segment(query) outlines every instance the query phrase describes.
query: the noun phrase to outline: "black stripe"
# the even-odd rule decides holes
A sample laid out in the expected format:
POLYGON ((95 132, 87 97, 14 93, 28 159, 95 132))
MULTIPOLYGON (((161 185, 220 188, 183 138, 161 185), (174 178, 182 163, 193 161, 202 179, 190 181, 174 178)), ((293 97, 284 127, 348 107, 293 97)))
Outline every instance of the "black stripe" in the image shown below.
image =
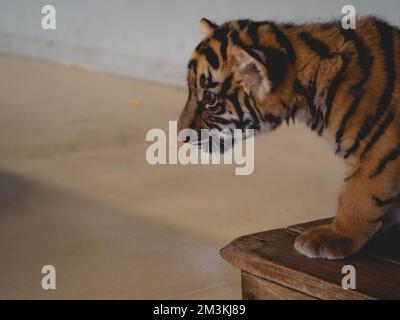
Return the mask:
POLYGON ((210 115, 208 116, 211 121, 221 124, 226 125, 228 125, 232 123, 231 121, 220 117, 212 116, 214 115, 210 115))
POLYGON ((366 47, 360 37, 356 34, 354 30, 350 29, 346 30, 342 29, 342 33, 347 41, 352 41, 357 51, 358 55, 358 63, 363 75, 361 79, 352 89, 356 96, 348 110, 343 117, 341 123, 337 132, 336 133, 336 142, 340 144, 346 128, 347 124, 350 119, 355 113, 362 99, 364 93, 363 89, 365 85, 368 81, 371 73, 371 68, 373 60, 370 49, 366 47))
POLYGON ((282 122, 282 118, 271 113, 267 113, 265 116, 265 120, 271 124, 272 124, 274 128, 275 128, 281 124, 282 122))
POLYGON ((321 41, 315 38, 310 34, 305 32, 301 32, 299 35, 300 39, 313 51, 317 53, 321 58, 327 58, 331 57, 330 47, 321 41))
POLYGON ((208 80, 206 87, 206 88, 210 89, 215 88, 219 85, 219 83, 210 81, 208 80))
POLYGON ((213 122, 208 121, 211 120, 209 116, 208 118, 202 117, 203 122, 208 126, 208 128, 212 129, 217 127, 217 125, 212 123, 213 122))
POLYGON ((201 88, 205 88, 206 86, 206 77, 204 73, 203 72, 200 76, 200 77, 199 81, 200 85, 201 88))
POLYGON ((268 78, 271 82, 272 86, 271 90, 274 91, 282 84, 287 76, 288 66, 286 55, 281 51, 274 48, 267 47, 262 49, 265 57, 266 63, 264 63, 267 70, 268 78))
POLYGON ((248 96, 246 95, 244 98, 244 100, 245 104, 251 115, 253 119, 254 125, 254 129, 259 130, 260 130, 260 120, 259 120, 255 111, 249 100, 248 96))
POLYGON ((375 23, 378 30, 380 38, 380 46, 385 56, 385 67, 384 67, 387 78, 387 82, 383 93, 380 99, 376 110, 374 116, 369 115, 365 120, 360 131, 359 132, 353 145, 346 153, 345 158, 348 157, 360 148, 360 142, 369 134, 372 129, 378 122, 390 105, 394 88, 394 83, 396 78, 395 65, 393 59, 393 35, 391 26, 377 19, 375 23))
MULTIPOLYGON (((309 110, 312 117, 313 119, 316 115, 316 113, 317 109, 314 103, 315 97, 317 91, 316 84, 315 80, 311 80, 309 83, 308 91, 309 95, 309 99, 310 103, 309 106, 309 110)), ((318 76, 315 77, 318 78, 318 76)), ((312 129, 315 130, 315 129, 316 128, 312 129)))
POLYGON ((300 108, 299 105, 295 104, 292 108, 291 112, 288 115, 288 117, 292 119, 293 123, 295 123, 295 118, 297 113, 300 108))
POLYGON ((271 22, 267 22, 267 23, 276 37, 276 39, 281 47, 285 50, 288 57, 289 61, 292 65, 295 63, 296 59, 296 54, 292 44, 286 34, 281 31, 276 24, 275 24, 271 22))
POLYGON ((234 44, 238 46, 243 47, 243 43, 240 38, 239 33, 237 31, 233 31, 230 36, 233 43, 234 44))
POLYGON ((193 69, 196 73, 197 69, 197 65, 198 65, 196 60, 195 59, 191 59, 188 64, 188 68, 191 69, 189 68, 193 68, 193 69))
POLYGON ((371 115, 367 116, 353 144, 346 152, 346 153, 344 157, 347 158, 355 152, 357 151, 360 146, 360 143, 362 139, 364 139, 370 131, 370 128, 372 128, 372 124, 373 120, 371 115))
POLYGON ((208 46, 208 47, 203 48, 201 53, 205 55, 206 58, 209 63, 214 69, 218 69, 220 64, 219 65, 219 60, 218 56, 212 48, 208 46))
POLYGON ((197 87, 197 68, 198 64, 196 60, 193 59, 189 61, 188 68, 193 70, 194 77, 193 81, 193 85, 196 89, 197 87))
POLYGON ((346 70, 350 61, 350 60, 347 56, 343 56, 343 64, 341 68, 335 76, 328 88, 326 99, 325 126, 327 128, 329 124, 329 120, 331 115, 333 103, 336 96, 336 94, 340 86, 345 79, 346 75, 346 70))
POLYGON ((207 44, 209 42, 205 41, 200 42, 197 46, 196 45, 195 51, 201 54, 202 50, 207 44))
POLYGON ((393 204, 397 199, 397 197, 393 197, 393 198, 383 200, 375 196, 372 197, 374 201, 376 206, 379 207, 384 207, 393 204))
MULTIPOLYGON (((257 114, 258 114, 258 118, 262 120, 260 121, 265 121, 265 119, 264 119, 262 114, 260 110, 257 108, 256 103, 254 103, 254 107, 253 107, 257 114)), ((249 103, 251 99, 252 98, 249 98, 249 103)), ((247 98, 247 95, 246 96, 247 98)))
POLYGON ((237 114, 238 115, 240 128, 244 128, 243 117, 243 111, 238 100, 238 90, 236 90, 233 94, 229 96, 229 100, 231 101, 234 106, 235 110, 237 114))
POLYGON ((363 151, 360 157, 361 159, 364 158, 381 136, 383 135, 390 124, 394 119, 394 112, 389 111, 388 115, 386 117, 380 125, 372 137, 363 151))
POLYGON ((219 41, 220 43, 220 52, 223 59, 224 60, 226 61, 227 60, 227 56, 228 38, 228 34, 229 30, 227 27, 223 27, 215 31, 213 37, 219 41))
POLYGON ((222 84, 221 89, 219 93, 220 96, 222 97, 226 97, 228 94, 228 92, 232 85, 233 74, 232 74, 226 78, 222 84))
POLYGON ((399 145, 383 158, 379 163, 374 172, 370 177, 370 178, 374 178, 380 174, 385 170, 386 166, 389 162, 395 161, 400 155, 400 145, 399 145))
POLYGON ((311 130, 314 131, 318 129, 318 135, 321 135, 323 131, 324 127, 324 119, 323 114, 320 110, 316 110, 311 123, 311 130))
POLYGON ((219 84, 218 82, 214 82, 213 80, 211 71, 209 67, 208 68, 208 76, 206 80, 205 87, 208 88, 214 88, 218 86, 219 84))
POLYGON ((239 29, 242 30, 244 30, 250 22, 250 20, 246 19, 240 19, 242 20, 238 20, 239 29))
MULTIPOLYGON (((315 110, 316 110, 313 99, 312 95, 308 92, 300 82, 298 79, 295 79, 293 83, 293 88, 294 92, 302 96, 306 99, 307 106, 309 110, 312 115, 315 114, 315 110)), ((312 88, 313 85, 311 83, 310 87, 312 88)))
POLYGON ((259 42, 258 29, 261 24, 258 22, 253 22, 249 24, 247 28, 247 33, 250 38, 252 41, 252 45, 253 47, 257 47, 259 46, 259 42))
POLYGON ((308 93, 304 87, 302 85, 298 79, 295 79, 293 82, 293 88, 295 92, 305 97, 306 98, 308 97, 308 93))

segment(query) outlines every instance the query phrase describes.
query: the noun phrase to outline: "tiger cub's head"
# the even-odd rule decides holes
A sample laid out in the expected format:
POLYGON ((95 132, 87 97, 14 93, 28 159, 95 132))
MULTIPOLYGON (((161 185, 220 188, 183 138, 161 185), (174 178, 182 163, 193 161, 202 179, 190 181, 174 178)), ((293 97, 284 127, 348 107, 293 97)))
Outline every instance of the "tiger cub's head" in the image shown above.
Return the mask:
POLYGON ((288 76, 288 67, 287 58, 281 51, 270 48, 251 48, 247 28, 242 27, 248 20, 238 21, 232 21, 219 26, 203 18, 201 24, 203 35, 203 39, 194 51, 188 64, 187 77, 188 90, 189 92, 186 104, 179 118, 177 130, 192 129, 199 133, 201 129, 212 129, 225 132, 234 129, 254 129, 254 133, 272 130, 279 126, 282 122, 285 109, 284 96, 280 89, 288 76))

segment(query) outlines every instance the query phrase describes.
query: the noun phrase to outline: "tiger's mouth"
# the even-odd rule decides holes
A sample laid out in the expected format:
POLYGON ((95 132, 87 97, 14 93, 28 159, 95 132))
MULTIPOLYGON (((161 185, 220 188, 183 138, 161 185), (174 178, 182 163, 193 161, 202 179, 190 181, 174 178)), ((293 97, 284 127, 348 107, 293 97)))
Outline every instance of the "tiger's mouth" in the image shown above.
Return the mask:
POLYGON ((252 129, 231 129, 215 130, 214 128, 211 134, 207 131, 210 129, 201 129, 200 131, 204 130, 206 131, 205 135, 204 133, 199 135, 200 139, 194 139, 188 136, 182 141, 205 152, 211 154, 217 153, 222 154, 234 148, 235 145, 255 135, 255 130, 251 128, 252 129))
POLYGON ((235 143, 233 139, 232 139, 228 142, 226 142, 226 138, 222 139, 213 137, 209 137, 206 139, 196 141, 192 141, 188 140, 184 141, 184 142, 189 144, 194 147, 206 153, 211 154, 219 153, 222 154, 229 150, 233 148, 234 143, 235 143))

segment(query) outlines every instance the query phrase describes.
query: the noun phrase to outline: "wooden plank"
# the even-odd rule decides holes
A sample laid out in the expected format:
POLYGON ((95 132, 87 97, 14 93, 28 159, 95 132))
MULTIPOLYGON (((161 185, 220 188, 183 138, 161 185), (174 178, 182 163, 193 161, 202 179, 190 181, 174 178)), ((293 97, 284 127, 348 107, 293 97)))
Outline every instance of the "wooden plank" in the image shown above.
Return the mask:
POLYGON ((241 278, 242 284, 242 295, 244 300, 315 300, 315 298, 291 289, 285 287, 264 279, 258 277, 250 274, 246 272, 242 272, 241 278))
MULTIPOLYGON (((295 251, 293 245, 295 237, 300 233, 299 229, 282 229, 259 233, 238 238, 229 245, 221 250, 222 257, 230 263, 248 273, 320 299, 400 299, 400 270, 399 265, 388 260, 384 260, 379 257, 362 254, 339 261, 331 261, 319 259, 310 259, 302 256, 295 251), (348 264, 353 265, 356 269, 357 291, 345 290, 340 286, 343 275, 341 271, 343 266, 348 264)), ((312 222, 308 227, 316 224, 312 222)))
POLYGON ((293 248, 293 241, 296 234, 291 231, 283 229, 251 235, 234 240, 230 245, 221 250, 221 254, 224 259, 240 269, 254 275, 320 299, 366 299, 368 296, 351 292, 345 291, 335 283, 341 283, 333 277, 342 270, 338 268, 335 273, 331 267, 327 269, 326 264, 321 263, 317 260, 308 259, 299 255, 293 248), (328 279, 324 279, 320 277, 321 273, 326 274, 328 279))

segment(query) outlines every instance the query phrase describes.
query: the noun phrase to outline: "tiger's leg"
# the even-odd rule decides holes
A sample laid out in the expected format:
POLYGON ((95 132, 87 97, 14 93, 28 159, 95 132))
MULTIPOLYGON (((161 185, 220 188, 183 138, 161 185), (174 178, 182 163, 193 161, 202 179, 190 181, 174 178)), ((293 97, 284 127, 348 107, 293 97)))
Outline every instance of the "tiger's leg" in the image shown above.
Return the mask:
POLYGON ((398 180, 399 166, 395 164, 388 164, 384 172, 377 175, 371 174, 371 168, 364 169, 343 184, 336 216, 332 224, 316 227, 306 231, 295 239, 295 247, 297 251, 310 258, 340 259, 353 254, 360 250, 379 228, 386 213, 396 200, 399 185, 398 180))

